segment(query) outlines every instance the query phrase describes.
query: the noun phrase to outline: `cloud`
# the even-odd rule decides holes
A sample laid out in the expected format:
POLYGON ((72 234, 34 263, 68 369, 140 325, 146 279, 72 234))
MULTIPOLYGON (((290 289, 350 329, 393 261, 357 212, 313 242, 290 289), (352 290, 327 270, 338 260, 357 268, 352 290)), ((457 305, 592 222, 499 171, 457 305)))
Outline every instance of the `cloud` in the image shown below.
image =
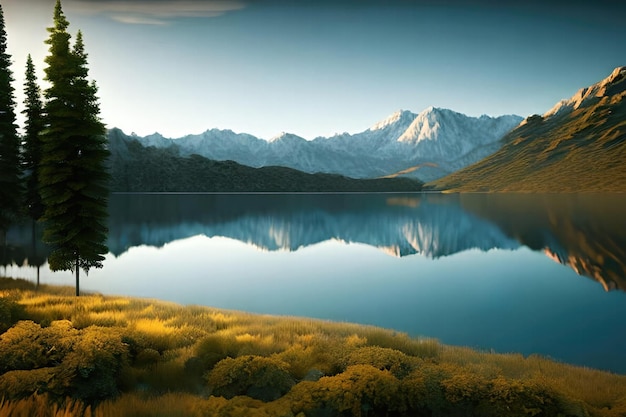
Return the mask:
POLYGON ((75 12, 90 15, 105 15, 116 21, 129 24, 149 24, 153 25, 166 24, 175 19, 197 17, 215 17, 225 13, 242 9, 246 7, 246 3, 238 0, 111 0, 68 0, 64 3, 64 7, 75 12))

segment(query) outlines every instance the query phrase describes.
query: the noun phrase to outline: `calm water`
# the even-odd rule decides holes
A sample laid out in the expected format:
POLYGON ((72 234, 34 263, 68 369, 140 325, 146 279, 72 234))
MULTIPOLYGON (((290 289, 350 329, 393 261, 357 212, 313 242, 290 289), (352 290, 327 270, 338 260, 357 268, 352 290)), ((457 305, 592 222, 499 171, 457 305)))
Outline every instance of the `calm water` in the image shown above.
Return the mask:
MULTIPOLYGON (((262 313, 292 315, 371 324, 436 338, 446 343, 505 352, 538 353, 563 361, 626 373, 626 196, 376 194, 372 195, 344 194, 340 195, 113 195, 110 202, 110 250, 103 268, 82 277, 81 289, 105 293, 159 298, 186 304, 197 304, 262 313)), ((71 272, 50 273, 45 262, 45 249, 39 243, 33 250, 30 227, 11 229, 4 255, 13 265, 5 267, 7 275, 35 280, 36 268, 26 265, 41 263, 41 282, 74 285, 71 272)))

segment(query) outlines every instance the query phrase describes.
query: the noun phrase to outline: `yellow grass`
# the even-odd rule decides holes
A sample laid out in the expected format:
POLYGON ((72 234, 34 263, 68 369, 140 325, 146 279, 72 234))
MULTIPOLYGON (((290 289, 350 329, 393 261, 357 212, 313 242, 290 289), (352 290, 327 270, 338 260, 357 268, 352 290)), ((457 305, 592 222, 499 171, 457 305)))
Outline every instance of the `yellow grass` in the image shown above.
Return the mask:
POLYGON ((0 416, 138 416, 279 415, 304 413, 316 407, 331 407, 330 414, 377 415, 387 408, 399 415, 415 415, 420 410, 442 416, 467 411, 468 415, 497 415, 502 404, 519 411, 507 415, 531 415, 545 406, 544 416, 557 409, 565 415, 579 416, 622 417, 626 414, 626 376, 555 362, 543 357, 481 352, 463 347, 446 346, 433 339, 418 338, 376 327, 301 318, 268 316, 196 306, 184 306, 153 300, 86 294, 76 299, 63 289, 46 287, 36 291, 20 281, 0 279, 3 297, 11 297, 23 310, 8 326, 18 324, 0 337, 0 389, 5 389, 0 404, 0 416), (220 382, 221 392, 237 394, 232 398, 218 398, 211 395, 217 375, 229 375, 232 380, 220 382), (84 384, 103 387, 118 394, 99 397, 99 391, 80 391, 84 384), (279 376, 283 389, 275 400, 272 384, 279 376), (260 387, 249 387, 244 379, 247 371, 260 387), (218 367, 221 374, 211 373, 217 363, 229 358, 218 367), (259 401, 270 392, 272 401, 259 401))

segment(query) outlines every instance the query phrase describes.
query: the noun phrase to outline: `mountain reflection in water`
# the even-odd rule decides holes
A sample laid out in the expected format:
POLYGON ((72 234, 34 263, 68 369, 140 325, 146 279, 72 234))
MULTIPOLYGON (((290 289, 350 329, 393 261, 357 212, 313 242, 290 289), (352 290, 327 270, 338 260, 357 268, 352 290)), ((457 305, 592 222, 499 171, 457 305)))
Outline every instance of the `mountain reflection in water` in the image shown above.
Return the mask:
MULTIPOLYGON (((526 354, 538 353, 576 364, 626 373, 626 328, 622 319, 626 314, 625 222, 621 218, 626 196, 441 194, 322 194, 318 195, 111 195, 108 253, 102 269, 91 270, 81 286, 88 291, 163 299, 184 304, 195 304, 267 314, 291 315, 370 324, 436 338, 444 343, 526 354), (601 284, 577 277, 575 271, 601 284)), ((71 272, 51 273, 45 261, 47 249, 32 237, 30 224, 9 230, 6 247, 0 249, 8 276, 34 278, 35 269, 22 264, 41 265, 41 282, 73 285, 71 272)))
MULTIPOLYGON (((626 196, 618 195, 467 194, 453 195, 428 194, 242 195, 170 194, 111 195, 108 247, 116 257, 133 247, 145 245, 160 247, 170 242, 198 235, 228 237, 267 251, 293 251, 329 240, 366 244, 398 257, 417 254, 431 258, 439 258, 471 249, 516 249, 522 246, 542 252, 580 274, 598 281, 607 291, 618 289, 626 292, 626 221, 623 217, 626 196)), ((45 262, 46 249, 38 242, 34 251, 30 226, 12 228, 8 234, 9 247, 2 250, 4 266, 11 263, 41 265, 45 262)))
POLYGON ((607 291, 617 289, 626 291, 626 219, 623 214, 626 207, 626 195, 610 195, 570 194, 556 195, 534 194, 461 194, 460 201, 463 209, 480 217, 495 225, 508 236, 532 250, 545 252, 547 256, 562 264, 569 266, 577 273, 598 281, 607 291))

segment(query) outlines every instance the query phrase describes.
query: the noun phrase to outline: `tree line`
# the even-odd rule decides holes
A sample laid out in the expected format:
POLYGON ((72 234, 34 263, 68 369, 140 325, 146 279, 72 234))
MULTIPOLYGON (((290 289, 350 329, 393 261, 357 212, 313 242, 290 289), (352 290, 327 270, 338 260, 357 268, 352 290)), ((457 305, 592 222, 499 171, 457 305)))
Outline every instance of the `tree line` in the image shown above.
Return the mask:
POLYGON ((79 271, 100 268, 108 250, 106 246, 107 229, 106 225, 109 178, 106 162, 108 155, 105 127, 100 118, 96 83, 88 79, 88 64, 82 32, 78 31, 72 45, 68 21, 62 9, 61 1, 57 0, 54 10, 52 26, 48 28, 49 36, 45 42, 49 47, 44 70, 48 86, 43 92, 38 84, 34 62, 29 54, 26 64, 25 97, 23 114, 26 118, 23 135, 18 134, 11 62, 11 57, 7 52, 7 37, 3 10, 0 4, 0 235, 5 240, 8 226, 25 218, 44 223, 43 241, 52 248, 48 260, 51 271, 70 270, 76 274, 76 295, 79 296, 79 271))

